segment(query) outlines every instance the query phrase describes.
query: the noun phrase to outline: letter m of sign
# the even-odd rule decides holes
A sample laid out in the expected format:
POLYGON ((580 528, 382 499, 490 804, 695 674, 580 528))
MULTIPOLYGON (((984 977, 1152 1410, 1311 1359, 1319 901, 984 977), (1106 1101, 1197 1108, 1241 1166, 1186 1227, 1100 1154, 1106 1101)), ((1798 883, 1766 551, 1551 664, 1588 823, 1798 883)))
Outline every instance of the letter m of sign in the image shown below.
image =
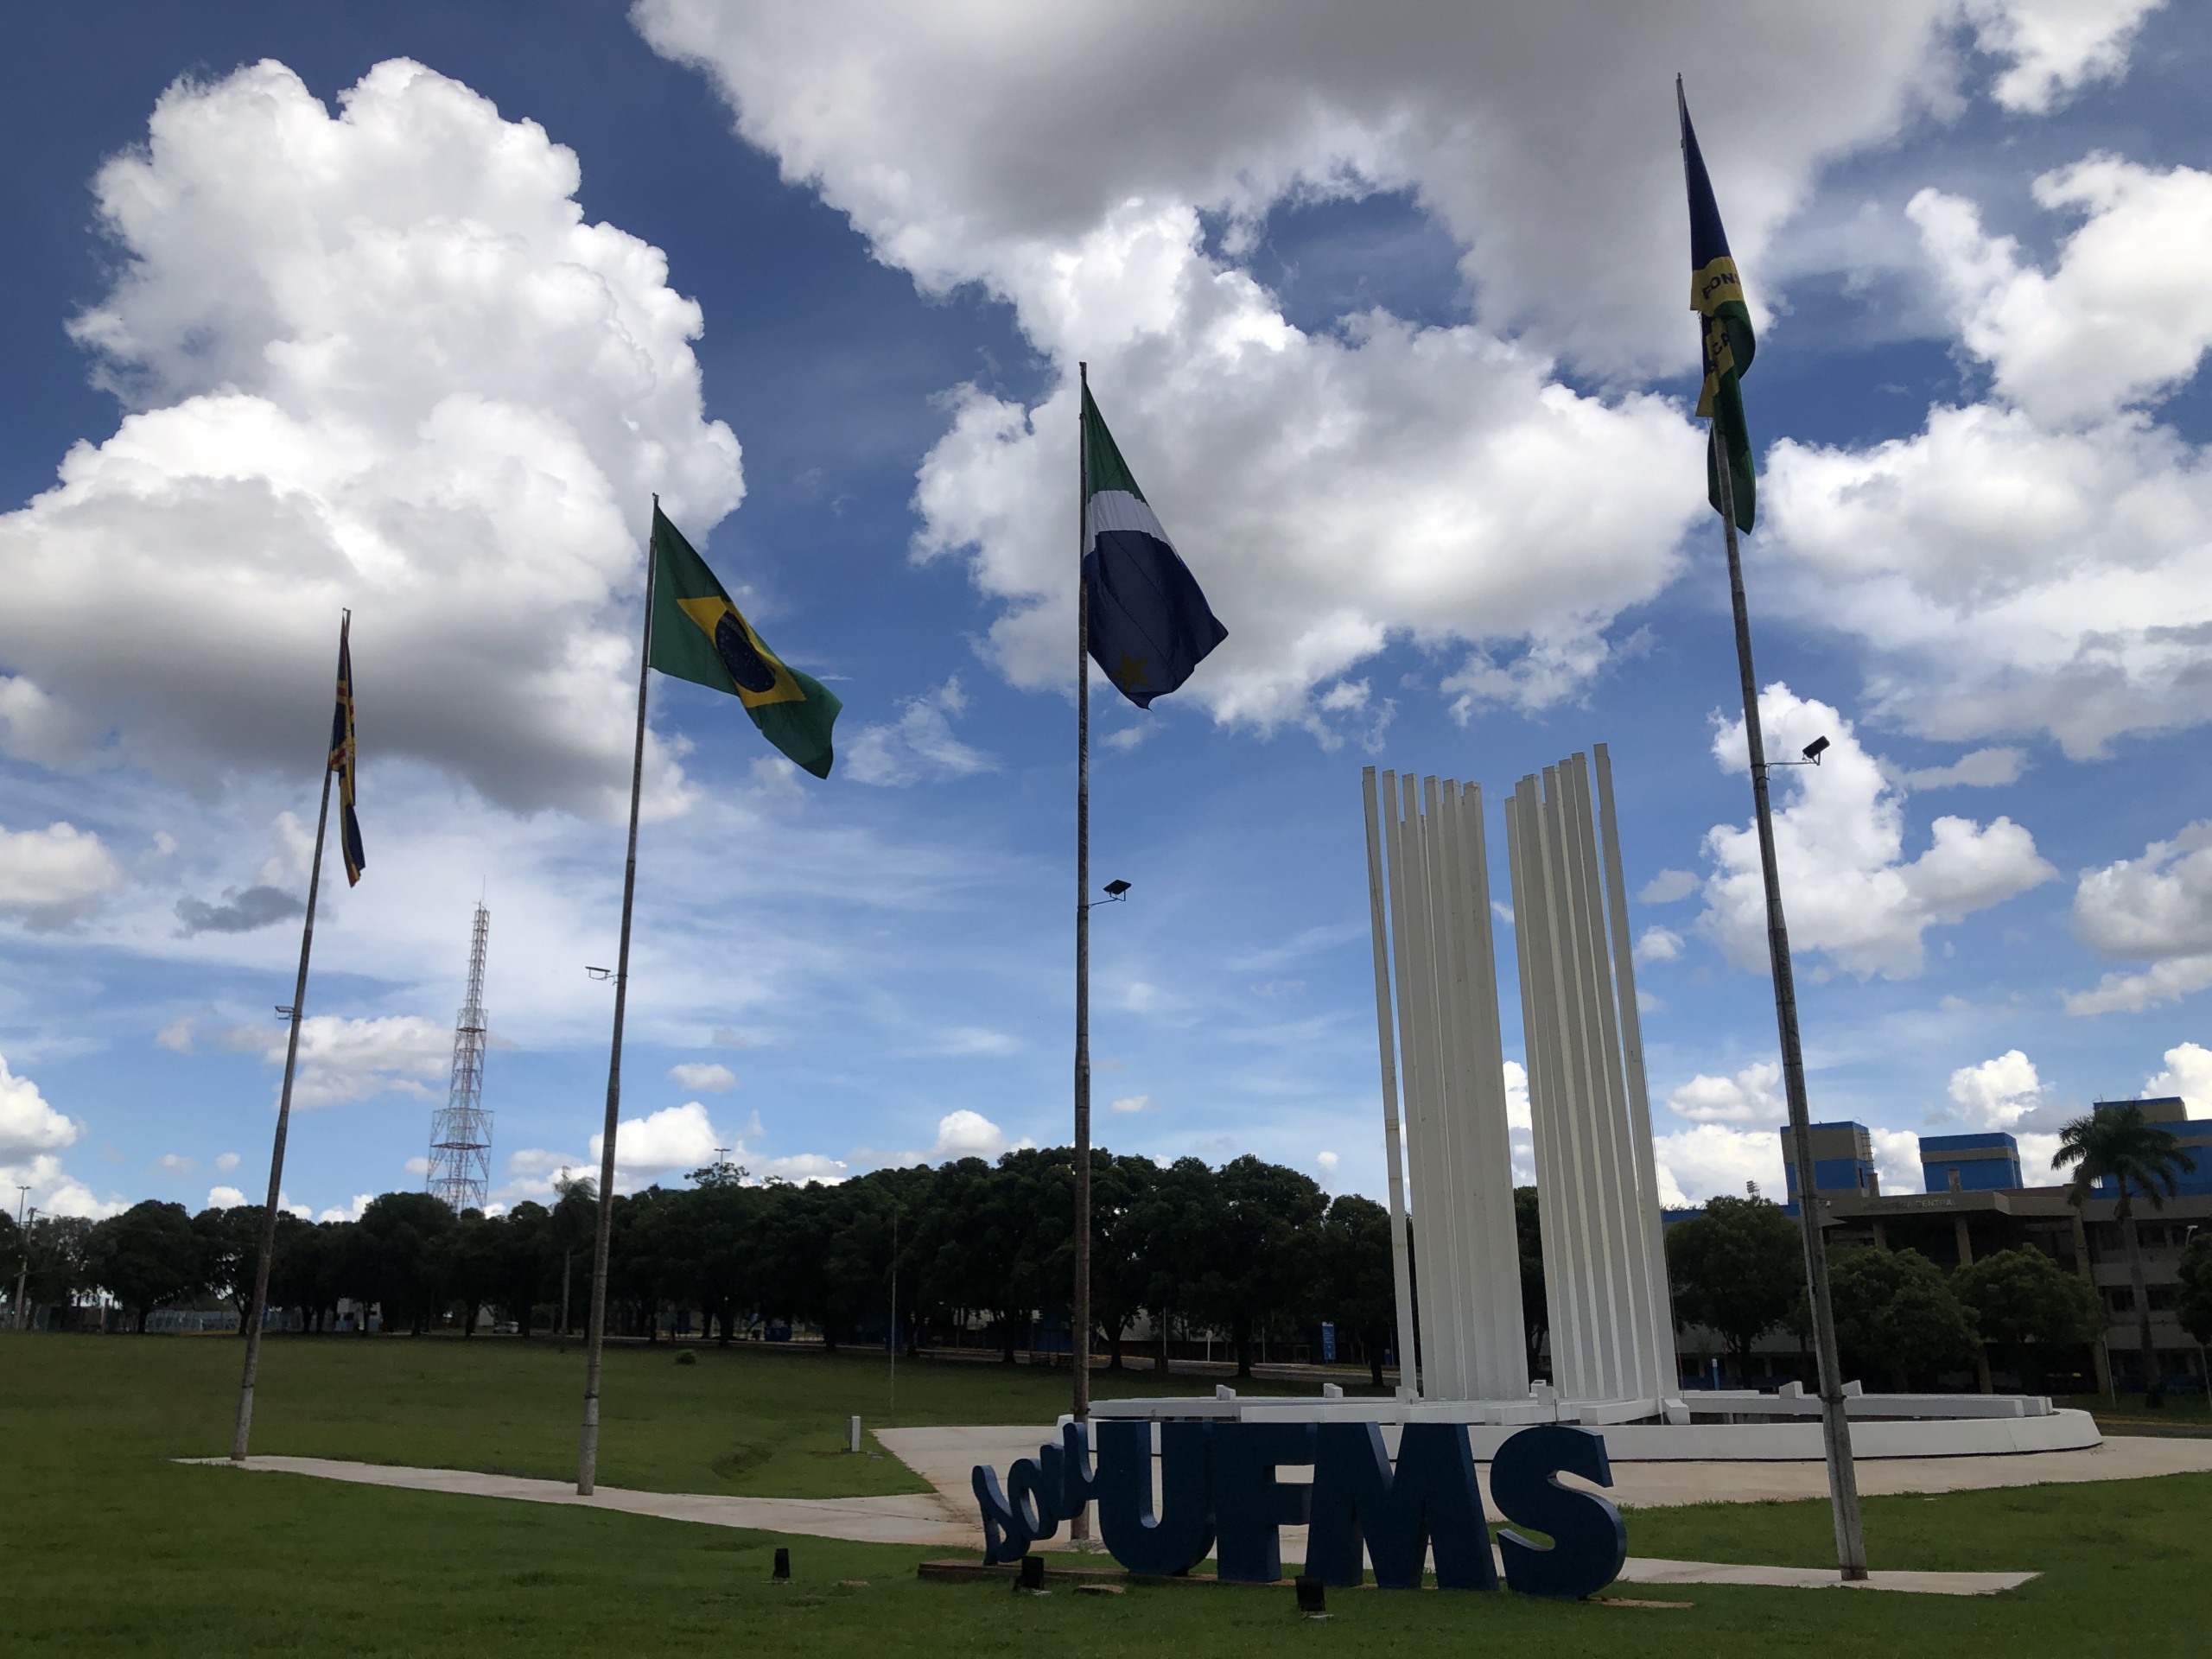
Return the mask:
POLYGON ((1307 1573, 1331 1586, 1355 1586, 1363 1581, 1363 1551, 1372 1559, 1378 1586, 1418 1589, 1429 1547, 1433 1546, 1439 1588, 1495 1591, 1498 1579, 1465 1424, 1411 1423, 1403 1427, 1395 1475, 1377 1424, 1322 1423, 1318 1431, 1307 1562, 1307 1573))

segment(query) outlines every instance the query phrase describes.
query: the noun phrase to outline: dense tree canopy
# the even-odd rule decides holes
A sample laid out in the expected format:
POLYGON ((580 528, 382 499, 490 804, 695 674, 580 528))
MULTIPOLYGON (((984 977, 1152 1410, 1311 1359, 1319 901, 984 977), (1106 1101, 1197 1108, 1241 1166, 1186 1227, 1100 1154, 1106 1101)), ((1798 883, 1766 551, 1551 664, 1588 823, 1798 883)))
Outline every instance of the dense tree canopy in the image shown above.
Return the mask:
POLYGON ((1953 1291, 1972 1315, 1981 1338, 1995 1351, 2000 1363, 2018 1374, 2027 1387, 2039 1392, 2051 1353, 2094 1341, 2105 1327, 2103 1312, 2094 1288, 2078 1274, 2063 1270, 2050 1256, 2031 1247, 1992 1253, 1956 1271, 1950 1282, 1953 1291))
POLYGON ((1708 1201, 1702 1214, 1668 1228, 1665 1244, 1677 1320, 1684 1324, 1702 1324, 1719 1334, 1740 1364, 1759 1337, 1785 1320, 1805 1288, 1804 1256, 1799 1226, 1782 1207, 1761 1198, 1719 1196, 1708 1201))
MULTIPOLYGON (((900 1342, 982 1330, 1008 1361, 1049 1329, 1049 1345, 1064 1352, 1072 1269, 1072 1153, 1049 1147, 915 1168, 880 1170, 833 1186, 757 1183, 730 1164, 693 1171, 688 1183, 616 1197, 611 1223, 609 1329, 652 1338, 672 1308, 695 1309, 721 1342, 760 1325, 806 1323, 830 1344, 888 1339, 894 1290, 900 1342)), ((1346 1358, 1363 1358, 1376 1376, 1395 1341, 1388 1212, 1355 1194, 1333 1200, 1302 1173, 1246 1156, 1217 1170, 1193 1158, 1169 1165, 1093 1152, 1093 1341, 1122 1363, 1122 1335, 1141 1317, 1227 1337, 1248 1371, 1262 1338, 1311 1343, 1323 1320, 1334 1322, 1346 1358)), ((470 1332, 486 1307, 524 1333, 559 1319, 564 1268, 570 1281, 571 1329, 583 1325, 598 1201, 588 1181, 567 1186, 552 1209, 527 1201, 504 1216, 454 1211, 424 1192, 389 1192, 370 1202, 359 1220, 309 1224, 280 1215, 269 1301, 316 1330, 333 1327, 339 1303, 380 1307, 385 1329, 422 1332, 447 1323, 470 1332)), ((250 1205, 188 1217, 177 1205, 144 1205, 95 1229, 39 1224, 32 1242, 35 1294, 54 1302, 99 1285, 139 1313, 188 1297, 217 1296, 245 1311, 258 1259, 261 1208, 250 1205)))
POLYGON ((1830 1279, 1837 1334, 1847 1365, 1888 1378, 1900 1390, 1941 1370, 1973 1362, 1976 1344, 1974 1318, 1960 1302, 1939 1268, 1916 1251, 1853 1247, 1836 1250, 1830 1256, 1830 1279))
POLYGON ((200 1243, 190 1214, 180 1205, 148 1200, 92 1227, 86 1243, 85 1268, 92 1281, 105 1288, 134 1317, 142 1333, 152 1310, 198 1294, 204 1280, 200 1243))

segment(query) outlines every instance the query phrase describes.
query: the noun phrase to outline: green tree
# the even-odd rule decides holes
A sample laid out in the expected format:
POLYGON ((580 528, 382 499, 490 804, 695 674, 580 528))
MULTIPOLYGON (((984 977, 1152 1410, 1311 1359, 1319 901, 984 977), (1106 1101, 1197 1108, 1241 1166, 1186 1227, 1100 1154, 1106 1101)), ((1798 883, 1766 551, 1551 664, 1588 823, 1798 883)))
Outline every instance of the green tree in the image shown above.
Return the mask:
POLYGON ((1395 1281, 1389 1211, 1383 1206, 1357 1194, 1342 1194, 1332 1199, 1319 1228, 1317 1274, 1320 1298, 1339 1327, 1358 1338, 1367 1357, 1372 1385, 1378 1390, 1384 1387, 1384 1355, 1390 1345, 1395 1315, 1395 1281))
POLYGON ((1953 1293, 1940 1269, 1916 1251, 1853 1247, 1836 1250, 1830 1258, 1832 1297, 1840 1345, 1860 1369, 1887 1373, 1898 1390, 1910 1387, 1910 1378, 1972 1361, 1976 1344, 1972 1317, 1953 1293))
POLYGON ((190 1216, 181 1205, 147 1200, 92 1227, 88 1242, 86 1265, 94 1283, 108 1291, 135 1319, 137 1332, 143 1334, 151 1310, 194 1295, 203 1282, 199 1242, 190 1216))
POLYGON ((1972 1313, 1980 1336, 2032 1391, 2041 1392, 2046 1369, 2043 1357, 2051 1351, 2094 1342, 2104 1326, 2103 1310, 2094 1287, 2077 1274, 2064 1270, 2046 1253, 2030 1246, 1986 1255, 1955 1272, 1951 1280, 1953 1292, 1972 1313))
POLYGON ((93 1224, 88 1218, 74 1217, 38 1217, 29 1222, 24 1243, 28 1262, 26 1308, 73 1306, 79 1295, 94 1287, 88 1265, 89 1243, 93 1224))
POLYGON ((573 1294, 581 1283, 583 1301, 588 1303, 591 1252, 594 1245, 597 1215, 596 1182, 589 1176, 569 1179, 564 1172, 554 1183, 559 1196, 550 1215, 548 1246, 558 1262, 561 1287, 560 1303, 561 1333, 564 1338, 575 1329, 575 1317, 581 1309, 573 1294), (576 1270, 581 1261, 583 1268, 580 1281, 576 1270))
POLYGON ((1141 1305, 1153 1319, 1160 1345, 1154 1370, 1164 1376, 1168 1370, 1171 1323, 1178 1313, 1187 1316, 1193 1311, 1195 1285, 1207 1249, 1207 1231, 1215 1203, 1217 1178, 1212 1168, 1196 1157, 1186 1157, 1158 1172, 1133 1203, 1123 1224, 1129 1236, 1128 1248, 1140 1289, 1141 1305))
POLYGON ((22 1231, 13 1217, 0 1211, 0 1294, 12 1299, 16 1292, 18 1274, 24 1265, 25 1248, 22 1231))
POLYGON ((2180 1287, 2176 1312, 2183 1326, 2199 1344, 2212 1344, 2212 1232, 2199 1230, 2190 1238, 2179 1260, 2180 1287))
POLYGON ((2156 1408, 2163 1403, 2163 1386, 2151 1329, 2149 1302, 2133 1208, 2138 1195, 2159 1210, 2167 1198, 2177 1195, 2179 1176, 2194 1169, 2194 1162, 2171 1133, 2146 1120, 2137 1104, 2131 1103, 2104 1106, 2063 1126, 2053 1162, 2056 1168, 2075 1167, 2069 1185, 2069 1199, 2077 1209, 2098 1193, 2096 1185, 2109 1179, 2117 1192, 2114 1219, 2121 1232, 2133 1294, 2147 1406, 2156 1408))
POLYGON ((1720 1335, 1734 1359, 1740 1383, 1751 1348, 1759 1337, 1784 1320, 1804 1290, 1805 1277, 1799 1229, 1782 1207, 1763 1198, 1719 1196, 1708 1201, 1702 1214, 1666 1228, 1664 1239, 1677 1322, 1681 1325, 1704 1325, 1720 1335))
POLYGON ((498 1220, 489 1300, 515 1322, 519 1336, 531 1337, 537 1304, 543 1295, 548 1277, 550 1217, 544 1205, 524 1199, 498 1220))
POLYGON ((1247 1154, 1224 1166, 1216 1178, 1217 1202, 1206 1222, 1205 1262, 1192 1286, 1194 1306, 1200 1316, 1229 1332, 1237 1354, 1237 1376, 1250 1376, 1255 1338, 1269 1323, 1301 1321, 1312 1304, 1311 1255, 1328 1200, 1317 1183, 1303 1173, 1247 1154))
POLYGON ((348 1262, 349 1274, 360 1287, 353 1293, 358 1299, 381 1303, 387 1332, 404 1322, 419 1337, 448 1300, 440 1279, 441 1254, 434 1246, 455 1224, 454 1213, 444 1202, 425 1192, 388 1192, 371 1201, 356 1226, 348 1262))
POLYGON ((1160 1173, 1150 1160, 1136 1156, 1116 1156, 1102 1148, 1092 1152, 1092 1217, 1091 1286, 1093 1320, 1108 1342, 1110 1371, 1124 1370, 1123 1333, 1143 1311, 1147 1302, 1147 1265, 1142 1257, 1143 1230, 1139 1216, 1160 1173))
POLYGON ((445 1297, 460 1300, 465 1338, 474 1335, 482 1306, 498 1294, 505 1273, 505 1224, 472 1208, 465 1211, 429 1245, 433 1276, 445 1297))

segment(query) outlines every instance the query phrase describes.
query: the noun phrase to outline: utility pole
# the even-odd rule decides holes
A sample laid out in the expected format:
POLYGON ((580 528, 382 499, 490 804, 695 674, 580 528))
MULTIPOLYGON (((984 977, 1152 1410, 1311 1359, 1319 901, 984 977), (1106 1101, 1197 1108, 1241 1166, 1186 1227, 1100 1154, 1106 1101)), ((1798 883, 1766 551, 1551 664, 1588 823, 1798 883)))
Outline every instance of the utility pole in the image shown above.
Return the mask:
MULTIPOLYGON (((14 1326, 19 1332, 28 1327, 24 1302, 30 1246, 24 1207, 27 1199, 28 1185, 19 1185, 18 1234, 21 1243, 22 1256, 14 1300, 14 1326)), ((29 1218, 35 1221, 37 1211, 35 1208, 29 1211, 29 1218)))
POLYGON ((1867 1568, 1852 1445, 1810 1137, 1808 1105, 1794 986, 1794 973, 1784 916, 1770 805, 1770 786, 1736 522, 1732 469, 1716 417, 1710 429, 1711 452, 1719 493, 1768 924, 1770 963, 1789 1128, 1791 1163, 1795 1166, 1817 1360, 1824 1444, 1840 1576, 1848 1582, 1866 1580, 1867 1568))

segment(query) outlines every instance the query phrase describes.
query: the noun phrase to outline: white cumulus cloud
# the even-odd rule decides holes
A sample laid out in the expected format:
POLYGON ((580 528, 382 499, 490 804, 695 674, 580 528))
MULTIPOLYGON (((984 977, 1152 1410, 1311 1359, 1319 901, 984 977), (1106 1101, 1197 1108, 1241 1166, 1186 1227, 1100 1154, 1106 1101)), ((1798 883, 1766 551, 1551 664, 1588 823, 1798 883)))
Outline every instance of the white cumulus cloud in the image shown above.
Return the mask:
POLYGON ((1966 350, 1988 365, 1993 391, 1983 402, 1931 407, 1922 432, 1859 448, 1777 442, 1769 456, 1770 528, 1802 579, 1788 598, 1808 620, 1859 636, 1877 653, 1870 689, 1878 712, 1925 736, 1951 741, 2046 732, 2074 757, 2101 755, 2117 736, 2190 726, 2212 715, 2212 689, 2200 666, 2212 629, 2212 474, 2202 448, 2156 418, 2152 406, 2196 376, 2212 335, 2212 174, 2183 167, 2159 170, 2100 154, 2036 180, 2035 198, 2046 211, 2079 219, 2047 270, 2026 259, 2014 238, 1988 234, 1971 201, 1928 190, 1910 208, 1966 350))
POLYGON ((2152 965, 2141 972, 2107 974, 2094 989, 2065 994, 2068 1012, 2086 1015, 2114 1011, 2134 1011, 2180 999, 2212 984, 2212 821, 2186 824, 2172 839, 2150 842, 2142 855, 2081 873, 2073 905, 2073 928, 2082 941, 2105 957, 2149 961, 2152 965))
MULTIPOLYGON (((919 556, 959 559, 998 610, 986 654, 1019 685, 1065 684, 1075 568, 1064 550, 1080 359, 1143 486, 1231 630, 1187 694, 1224 721, 1307 725, 1328 744, 1368 731, 1363 715, 1328 707, 1329 689, 1392 637, 1414 639, 1447 658, 1440 690, 1462 715, 1487 702, 1536 709, 1574 695, 1615 656, 1611 621, 1672 577, 1676 538, 1697 519, 1697 433, 1672 404, 1631 394, 1575 391, 1554 369, 1563 353, 1605 379, 1685 362, 1694 346, 1680 295, 1649 277, 1681 259, 1681 181, 1665 68, 1694 39, 1710 154, 1723 157, 1731 231, 1749 268, 1830 156, 1885 138, 1951 92, 1958 0, 1873 0, 1847 9, 1664 0, 1635 8, 1586 0, 1519 10, 1387 1, 1355 9, 1096 0, 1026 12, 976 0, 918 8, 875 0, 734 5, 717 0, 643 0, 632 15, 658 51, 705 69, 732 108, 739 132, 849 218, 877 254, 935 295, 972 283, 1005 301, 1059 382, 1033 407, 968 386, 918 477, 919 556), (1460 248, 1469 321, 1417 323, 1379 310, 1296 323, 1244 264, 1272 207, 1402 191, 1460 248)), ((2037 83, 2070 84, 2124 60, 2125 28, 2057 29, 2032 0, 1993 0, 1980 10, 1983 48, 2037 83)))
POLYGON ((2012 1130, 2041 1102, 2044 1086, 2032 1062, 2018 1048, 1977 1065, 1956 1069, 1951 1073, 1948 1091, 1965 1122, 1980 1130, 2012 1130))
POLYGON ((684 1090, 702 1093, 721 1093, 729 1091, 737 1086, 737 1079, 729 1068, 718 1063, 681 1063, 671 1068, 669 1076, 684 1090))
POLYGON ((1986 52, 2012 60, 1992 87, 1993 97, 2006 109, 2026 113, 2046 113, 2089 82, 2116 79, 2125 72, 2128 50, 2144 18, 2161 7, 2164 0, 1967 0, 1965 11, 1975 26, 1978 45, 1986 52))
POLYGON ((904 701, 900 716, 893 722, 863 726, 843 747, 844 772, 854 781, 883 786, 903 786, 924 780, 956 778, 998 770, 998 762, 991 756, 960 741, 953 733, 950 721, 965 712, 968 700, 956 675, 935 690, 904 701))
POLYGON ((2177 1096, 2184 1100, 2190 1117, 2212 1117, 2212 1052, 2195 1042, 2185 1041, 2164 1052, 2164 1069, 2145 1078, 2142 1090, 2144 1096, 2177 1096))
POLYGON ((59 821, 42 830, 10 831, 0 827, 0 916, 21 920, 35 931, 52 931, 83 918, 125 883, 122 868, 97 835, 59 821))
MULTIPOLYGON (((434 1097, 433 1083, 448 1077, 454 1039, 450 1031, 423 1017, 411 1015, 357 1018, 310 1014, 302 1020, 292 1104, 302 1109, 349 1103, 391 1090, 424 1099, 434 1097)), ((265 1063, 281 1067, 286 1055, 287 1028, 273 1024, 268 1027, 238 1027, 226 1034, 226 1047, 260 1053, 265 1063)))
POLYGON ((1780 1125, 1787 1117, 1787 1105, 1781 1090, 1781 1069, 1778 1062, 1757 1061, 1728 1077, 1700 1074, 1669 1092, 1668 1106, 1676 1116, 1695 1123, 1780 1125))
MULTIPOLYGON (((1802 951, 1821 951, 1854 975, 1907 978, 1922 970, 1925 930, 2001 902, 2057 874, 2037 853, 2031 832, 2002 816, 1986 826, 1962 817, 1941 816, 1932 824, 1932 843, 1915 859, 1905 858, 1904 798, 1838 710, 1818 701, 1800 698, 1777 682, 1761 693, 1760 711, 1769 754, 1791 755, 1818 735, 1831 739, 1821 764, 1786 772, 1786 803, 1773 815, 1776 844, 1793 946, 1802 951)), ((1766 914, 1756 832, 1749 826, 1718 825, 1708 832, 1705 848, 1715 868, 1706 884, 1707 906, 1699 923, 1737 966, 1757 968, 1767 961, 1766 914)), ((1741 719, 1721 724, 1713 742, 1715 755, 1730 772, 1749 770, 1741 719)))
MULTIPOLYGON (((113 246, 111 285, 72 326, 130 411, 106 442, 72 449, 54 487, 0 521, 0 654, 14 673, 6 726, 38 759, 58 760, 62 727, 110 733, 121 756, 200 785, 233 767, 289 766, 318 752, 312 687, 328 687, 339 607, 351 605, 365 752, 427 760, 508 805, 605 807, 619 797, 632 739, 625 704, 644 512, 652 490, 698 540, 743 493, 735 439, 701 413, 697 307, 671 290, 660 251, 581 212, 576 156, 458 82, 397 59, 376 66, 329 111, 282 64, 264 60, 212 83, 178 82, 156 104, 145 144, 111 159, 94 180, 94 207, 113 246), (116 650, 115 594, 163 620, 161 651, 116 650)), ((655 751, 663 795, 673 785, 672 760, 655 751)))
POLYGON ((1763 1194, 1778 1202, 1786 1192, 1780 1138, 1773 1130, 1744 1130, 1710 1122, 1654 1137, 1655 1162, 1662 1204, 1669 1208, 1686 1207, 1717 1195, 1744 1196, 1748 1183, 1756 1183, 1763 1194))

